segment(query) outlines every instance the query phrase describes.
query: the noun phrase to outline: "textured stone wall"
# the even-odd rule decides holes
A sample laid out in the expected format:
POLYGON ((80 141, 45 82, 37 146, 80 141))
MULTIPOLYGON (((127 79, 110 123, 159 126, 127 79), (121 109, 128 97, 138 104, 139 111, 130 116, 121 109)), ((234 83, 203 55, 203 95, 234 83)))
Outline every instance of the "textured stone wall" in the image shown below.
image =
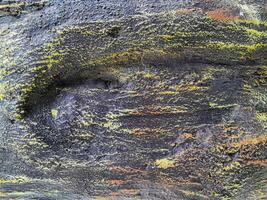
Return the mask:
POLYGON ((200 0, 188 1, 154 1, 150 0, 128 1, 119 0, 105 1, 53 0, 55 1, 0 1, 0 161, 0 199, 169 199, 266 199, 266 159, 267 95, 266 90, 267 60, 266 41, 267 37, 266 8, 263 1, 200 0))

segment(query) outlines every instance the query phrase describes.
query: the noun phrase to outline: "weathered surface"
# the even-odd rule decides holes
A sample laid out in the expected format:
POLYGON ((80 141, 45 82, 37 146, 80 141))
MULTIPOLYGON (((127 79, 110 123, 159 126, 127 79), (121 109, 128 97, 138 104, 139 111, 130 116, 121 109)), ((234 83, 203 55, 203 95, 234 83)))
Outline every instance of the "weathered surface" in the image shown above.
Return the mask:
POLYGON ((266 81, 267 70, 266 49, 267 28, 264 1, 253 1, 237 3, 232 1, 132 1, 21 1, 0 5, 1 38, 0 85, 0 136, 1 140, 0 197, 4 199, 220 199, 266 199, 266 150, 267 104, 266 81))

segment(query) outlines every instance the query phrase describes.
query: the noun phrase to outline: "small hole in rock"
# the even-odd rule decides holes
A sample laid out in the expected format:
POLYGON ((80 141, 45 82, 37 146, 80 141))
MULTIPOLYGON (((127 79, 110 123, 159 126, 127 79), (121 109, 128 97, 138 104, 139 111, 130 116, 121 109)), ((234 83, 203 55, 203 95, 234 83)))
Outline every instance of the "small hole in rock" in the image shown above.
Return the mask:
POLYGON ((119 35, 119 33, 121 29, 120 27, 112 27, 111 29, 107 31, 107 35, 113 38, 117 38, 119 35))

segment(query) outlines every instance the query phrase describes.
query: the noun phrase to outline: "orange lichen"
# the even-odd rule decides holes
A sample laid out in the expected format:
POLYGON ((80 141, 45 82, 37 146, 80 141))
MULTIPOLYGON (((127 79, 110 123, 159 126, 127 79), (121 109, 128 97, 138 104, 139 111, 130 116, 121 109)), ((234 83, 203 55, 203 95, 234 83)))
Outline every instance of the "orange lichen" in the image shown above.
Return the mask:
POLYGON ((239 130, 240 127, 238 125, 234 124, 219 124, 219 128, 220 126, 222 128, 224 132, 229 132, 239 130))
POLYGON ((231 146, 235 147, 239 147, 238 148, 243 146, 252 145, 258 145, 264 143, 266 143, 267 141, 267 135, 265 134, 266 135, 261 135, 256 137, 248 138, 246 138, 238 142, 230 144, 232 145, 231 146))
POLYGON ((180 14, 178 15, 183 14, 188 14, 194 12, 194 9, 178 9, 177 11, 176 9, 176 14, 180 14))
POLYGON ((125 195, 125 194, 128 195, 135 195, 139 193, 140 191, 137 189, 121 189, 123 190, 119 190, 119 192, 125 195))
POLYGON ((114 200, 118 198, 117 197, 122 195, 122 194, 127 196, 131 196, 136 195, 140 192, 138 189, 122 189, 120 190, 116 191, 118 192, 113 192, 109 195, 111 196, 105 197, 105 199, 113 200, 114 198, 114 200))
POLYGON ((250 165, 255 165, 260 166, 267 167, 267 160, 249 160, 247 163, 250 165))
POLYGON ((211 19, 225 21, 231 21, 238 20, 239 18, 238 16, 234 16, 229 13, 228 11, 221 9, 215 9, 217 10, 209 11, 207 12, 207 16, 211 18, 211 19))
POLYGON ((195 137, 190 133, 186 133, 182 135, 182 138, 189 139, 193 139, 195 137))
POLYGON ((116 184, 116 186, 125 184, 126 181, 124 180, 115 179, 111 180, 106 180, 106 182, 108 185, 115 186, 116 184))

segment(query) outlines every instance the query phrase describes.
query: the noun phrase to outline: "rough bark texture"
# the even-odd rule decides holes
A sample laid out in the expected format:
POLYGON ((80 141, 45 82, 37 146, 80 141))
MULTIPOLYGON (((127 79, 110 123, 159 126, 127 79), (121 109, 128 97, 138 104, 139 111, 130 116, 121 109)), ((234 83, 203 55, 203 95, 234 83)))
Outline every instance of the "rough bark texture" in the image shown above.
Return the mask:
POLYGON ((267 199, 267 157, 266 152, 267 134, 267 88, 267 51, 266 42, 267 38, 266 7, 263 0, 245 0, 241 1, 221 0, 164 1, 142 0, 135 1, 117 0, 94 0, 90 1, 72 0, 26 1, 0 1, 0 152, 0 199, 169 199, 201 200, 212 199, 267 199))

